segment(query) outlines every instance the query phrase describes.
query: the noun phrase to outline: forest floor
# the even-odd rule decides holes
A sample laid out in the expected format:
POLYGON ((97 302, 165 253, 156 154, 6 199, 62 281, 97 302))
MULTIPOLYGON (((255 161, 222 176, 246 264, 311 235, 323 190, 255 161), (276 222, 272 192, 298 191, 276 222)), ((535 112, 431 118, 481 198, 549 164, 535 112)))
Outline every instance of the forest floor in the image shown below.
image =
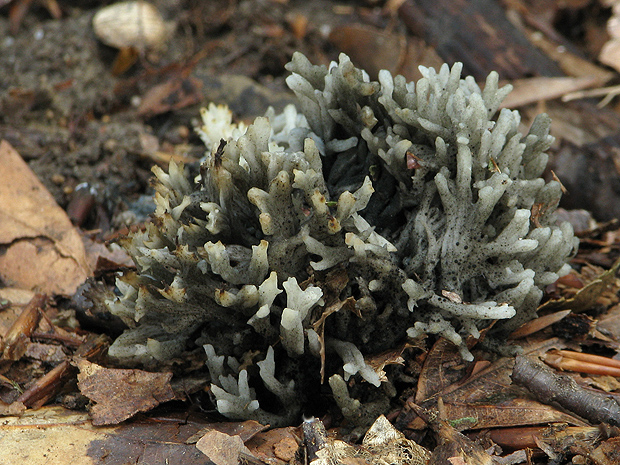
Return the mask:
MULTIPOLYGON (((211 102, 228 104, 237 121, 249 122, 272 106, 278 111, 295 100, 285 83, 285 66, 295 51, 301 51, 315 64, 328 64, 344 51, 373 78, 384 68, 413 80, 420 77, 417 65, 436 66, 457 60, 480 82, 493 69, 516 87, 505 106, 520 109, 524 129, 543 110, 552 116, 554 142, 547 178, 558 175, 568 192, 561 204, 583 241, 572 276, 549 290, 549 296, 562 300, 541 310, 555 315, 570 307, 576 315, 572 321, 527 344, 531 351, 560 350, 564 361, 581 349, 614 361, 588 360, 600 370, 578 382, 618 398, 620 332, 616 272, 620 246, 620 104, 618 99, 620 78, 620 5, 611 0, 477 0, 457 9, 447 1, 211 0, 153 0, 171 30, 162 49, 136 50, 126 59, 96 37, 92 24, 94 14, 110 1, 0 0, 0 142, 0 333, 3 337, 0 377, 0 451, 0 463, 27 463, 212 463, 194 446, 209 425, 232 436, 210 438, 214 444, 239 434, 259 463, 282 464, 292 460, 301 431, 295 428, 267 431, 258 424, 233 424, 217 427, 198 414, 200 409, 183 398, 183 392, 200 393, 208 383, 199 376, 170 391, 167 380, 145 372, 110 370, 87 361, 84 352, 101 350, 108 342, 97 333, 119 334, 117 328, 102 329, 99 322, 77 321, 69 299, 86 277, 110 278, 109 268, 130 265, 126 256, 103 245, 146 219, 152 211, 151 166, 167 167, 170 160, 180 161, 195 170, 205 149, 194 129, 200 124, 200 109, 211 102), (124 412, 114 411, 110 392, 78 393, 77 382, 94 375, 93 383, 122 389, 128 376, 142 376, 151 389, 130 399, 114 398, 114 403, 135 403, 124 412), (148 411, 163 401, 175 399, 165 407, 116 427, 120 417, 148 411), (97 398, 100 411, 87 413, 86 403, 97 398), (603 376, 605 363, 617 370, 603 376), (82 351, 82 362, 75 362, 76 351, 82 351)), ((610 452, 619 447, 617 427, 620 420, 585 421, 565 410, 512 404, 499 415, 464 409, 450 418, 480 417, 467 439, 436 425, 438 437, 453 443, 477 438, 487 446, 503 445, 507 463, 620 463, 610 452), (532 420, 519 423, 515 417, 529 414, 532 420)), ((443 374, 460 387, 436 386, 428 370, 417 388, 445 390, 448 405, 451 395, 474 392, 474 383, 509 382, 512 365, 497 363, 476 373, 467 370, 443 374)), ((393 415, 416 439, 424 428, 402 412, 393 415)), ((425 356, 454 360, 445 347, 436 346, 425 356)), ((209 454, 214 463, 232 464, 237 458, 215 457, 213 444, 209 454)), ((480 461, 442 462, 437 457, 433 463, 487 463, 480 461)), ((358 457, 345 463, 369 463, 358 457)))

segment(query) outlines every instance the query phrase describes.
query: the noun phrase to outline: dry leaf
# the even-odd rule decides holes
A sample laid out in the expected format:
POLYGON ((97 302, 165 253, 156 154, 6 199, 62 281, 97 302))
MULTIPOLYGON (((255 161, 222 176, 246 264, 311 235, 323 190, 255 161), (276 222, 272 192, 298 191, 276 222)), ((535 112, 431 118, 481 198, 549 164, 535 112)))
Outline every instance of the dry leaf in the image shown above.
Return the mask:
POLYGON ((435 449, 430 460, 429 465, 438 465, 448 463, 452 465, 491 465, 494 463, 492 457, 486 453, 483 447, 457 431, 445 421, 441 421, 439 427, 438 435, 440 444, 435 449))
POLYGON ((368 72, 372 79, 377 79, 378 71, 385 68, 391 72, 396 72, 405 57, 407 42, 405 35, 396 33, 391 33, 375 27, 357 24, 347 24, 333 28, 329 36, 329 41, 349 56, 354 63, 368 72))
POLYGON ((78 359, 77 364, 80 371, 78 375, 78 386, 82 394, 96 403, 90 410, 94 425, 106 425, 119 423, 139 412, 144 412, 150 410, 161 403, 174 399, 174 393, 169 383, 173 373, 152 373, 135 369, 109 369, 87 361, 83 359, 78 359))
POLYGON ((209 460, 192 444, 185 444, 186 439, 203 426, 192 417, 188 418, 186 412, 176 418, 170 414, 166 416, 166 421, 143 419, 116 426, 102 427, 94 427, 87 413, 72 411, 59 406, 53 406, 35 410, 29 410, 20 415, 4 417, 0 426, 0 464, 56 465, 149 464, 184 465, 209 465, 209 460))
POLYGON ((115 271, 122 267, 133 268, 135 264, 124 249, 116 246, 112 248, 108 248, 105 244, 91 239, 83 235, 83 241, 85 248, 86 258, 91 269, 95 275, 104 271, 111 269, 115 271))
POLYGON ((84 249, 80 236, 63 210, 58 206, 53 198, 15 150, 5 141, 1 141, 0 146, 0 219, 0 277, 4 283, 16 287, 35 290, 41 293, 70 295, 89 276, 90 271, 86 263, 84 249))
MULTIPOLYGON (((584 425, 581 420, 554 408, 531 399, 519 398, 510 378, 514 362, 513 358, 503 357, 482 370, 471 373, 467 366, 458 358, 458 352, 451 343, 439 340, 428 354, 418 382, 418 393, 415 399, 416 404, 431 412, 436 410, 438 396, 443 399, 446 417, 458 431, 463 431, 475 427, 476 429, 562 422, 574 425, 584 425)), ((400 428, 423 429, 427 425, 413 412, 409 403, 396 420, 396 425, 400 428)), ((548 350, 536 347, 530 350, 548 350)), ((554 340, 549 340, 550 345, 554 340)))
POLYGON ((536 426, 492 429, 488 431, 488 438, 503 448, 517 449, 532 448, 536 447, 535 437, 541 439, 552 438, 560 440, 560 436, 579 438, 582 442, 592 444, 599 440, 601 436, 601 428, 589 426, 570 427, 560 423, 547 426, 536 426))
POLYGON ((241 422, 221 422, 208 424, 186 441, 189 443, 195 443, 208 432, 214 430, 227 434, 231 436, 235 435, 240 437, 244 443, 260 432, 268 428, 268 426, 263 425, 253 420, 248 420, 241 422))
POLYGON ((556 310, 569 309, 577 313, 589 309, 597 304, 597 300, 609 289, 616 284, 616 274, 620 266, 620 259, 618 259, 609 270, 604 271, 600 275, 593 279, 580 289, 576 293, 573 297, 567 299, 563 297, 556 300, 551 300, 540 306, 538 311, 545 310, 556 310))
POLYGON ((197 442, 196 447, 208 457, 215 465, 237 465, 239 462, 240 453, 251 454, 249 449, 245 446, 241 438, 235 434, 233 436, 214 430, 208 432, 197 442))
POLYGON ((515 108, 532 103, 559 98, 569 93, 598 86, 600 83, 600 78, 596 76, 584 76, 582 77, 538 77, 516 80, 509 82, 513 86, 513 90, 504 100, 501 105, 501 108, 515 108))
MULTIPOLYGON (((20 415, 26 410, 26 406, 21 402, 16 401, 8 404, 0 400, 0 416, 15 415, 20 415)), ((1 458, 1 453, 0 456, 1 458)))
POLYGON ((269 430, 259 433, 245 443, 253 456, 266 463, 273 465, 285 465, 293 458, 291 454, 295 453, 297 442, 298 429, 293 427, 287 427, 269 430), (294 442, 295 450, 291 450, 294 442))
POLYGON ((564 310, 539 317, 524 324, 511 333, 509 337, 510 340, 522 338, 528 336, 548 327, 567 317, 571 312, 571 310, 564 310))
POLYGON ((592 452, 590 453, 589 457, 598 465, 614 465, 620 463, 620 437, 613 437, 604 442, 592 452))
POLYGON ((581 57, 567 49, 564 45, 550 38, 536 30, 526 26, 523 30, 529 41, 542 51, 545 55, 557 63, 565 74, 574 77, 594 77, 599 81, 595 86, 600 86, 604 84, 612 78, 614 74, 602 67, 596 65, 590 61, 581 57))
POLYGON ((412 345, 406 343, 395 349, 386 351, 376 355, 366 358, 365 361, 377 374, 381 381, 387 381, 387 377, 384 368, 388 365, 404 365, 405 362, 402 356, 403 352, 408 348, 412 347, 412 345))

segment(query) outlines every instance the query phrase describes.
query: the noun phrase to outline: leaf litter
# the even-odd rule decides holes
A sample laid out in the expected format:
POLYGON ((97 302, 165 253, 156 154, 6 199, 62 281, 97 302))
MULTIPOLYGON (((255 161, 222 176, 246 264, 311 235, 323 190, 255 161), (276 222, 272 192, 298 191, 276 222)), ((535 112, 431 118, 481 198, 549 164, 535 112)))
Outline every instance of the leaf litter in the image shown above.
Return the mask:
MULTIPOLYGON (((178 418, 145 417, 143 413, 166 399, 178 399, 169 382, 189 364, 200 365, 200 359, 162 368, 162 373, 149 373, 139 370, 121 370, 100 365, 107 341, 89 339, 87 331, 63 315, 61 299, 40 296, 70 296, 78 285, 98 271, 108 280, 113 270, 132 265, 115 256, 107 272, 96 258, 110 252, 83 238, 7 142, 0 144, 0 170, 6 170, 0 190, 0 238, 4 253, 0 259, 0 275, 5 286, 0 294, 9 304, 0 314, 0 329, 3 340, 0 386, 0 413, 5 416, 0 443, 1 453, 28 458, 28 463, 54 463, 104 463, 130 459, 150 463, 164 457, 175 463, 208 463, 207 457, 196 449, 195 442, 208 447, 215 462, 215 445, 236 444, 228 463, 240 458, 248 463, 308 463, 312 452, 318 463, 329 463, 338 450, 337 463, 411 463, 372 449, 367 440, 357 445, 337 419, 327 415, 321 419, 329 427, 319 442, 301 427, 265 431, 268 425, 253 425, 245 434, 243 422, 207 423, 230 426, 228 432, 190 419, 188 415, 178 418), (92 401, 90 415, 65 409, 82 394, 81 407, 92 401), (84 242, 95 250, 90 254, 84 250, 84 242), (60 401, 55 407, 40 406, 60 401)), ((402 383, 405 387, 400 405, 394 405, 389 418, 405 436, 383 431, 382 436, 403 441, 417 440, 433 449, 431 458, 420 463, 486 463, 491 456, 498 463, 524 463, 531 458, 523 451, 530 447, 561 464, 562 457, 588 457, 593 463, 605 465, 618 463, 618 428, 581 417, 537 400, 536 387, 526 389, 513 384, 515 357, 488 359, 484 347, 477 347, 475 364, 464 364, 446 340, 429 341, 430 348, 404 347, 375 361, 379 370, 387 364, 404 364, 402 383), (499 461, 499 447, 504 448, 504 462, 499 461)), ((559 381, 595 386, 595 399, 608 389, 617 390, 612 381, 605 381, 605 367, 611 367, 620 337, 617 272, 618 225, 592 232, 575 261, 582 269, 549 290, 550 300, 539 309, 541 316, 532 329, 511 335, 523 348, 525 357, 550 384, 559 377, 539 361, 589 376, 572 375, 559 381), (576 313, 588 318, 579 329, 560 329, 559 322, 570 322, 577 327, 576 313), (557 334, 579 334, 579 338, 558 339, 557 334)), ((534 97, 538 101, 556 98, 571 90, 607 82, 609 72, 578 66, 574 55, 565 52, 563 67, 572 70, 569 80, 549 80, 544 93, 534 97)), ((349 40, 351 34, 380 51, 381 40, 391 40, 397 57, 407 56, 417 44, 410 36, 405 41, 398 31, 384 34, 379 27, 336 28, 331 40, 349 40)), ((168 104, 167 94, 177 91, 173 82, 150 86, 157 98, 149 112, 178 111, 185 105, 183 99, 168 104)), ((204 394, 204 384, 187 390, 187 400, 204 394)), ((307 34, 307 26, 297 28, 298 39, 307 34)), ((372 53, 359 60, 385 58, 372 53)), ((550 51, 558 46, 548 41, 543 46, 550 51)), ((531 92, 525 89, 519 98, 532 98, 531 92)), ((273 28, 269 34, 281 37, 283 33, 273 28)), ((198 84, 190 97, 195 101, 198 84)))

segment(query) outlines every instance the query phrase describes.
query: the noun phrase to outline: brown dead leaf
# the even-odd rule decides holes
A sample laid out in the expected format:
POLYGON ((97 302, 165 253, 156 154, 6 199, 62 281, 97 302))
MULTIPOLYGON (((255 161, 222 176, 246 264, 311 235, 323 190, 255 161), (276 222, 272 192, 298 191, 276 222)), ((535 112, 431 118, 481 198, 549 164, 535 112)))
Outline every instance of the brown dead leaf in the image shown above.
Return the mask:
POLYGON ((0 300, 9 306, 1 311, 0 312, 0 337, 4 338, 7 333, 23 311, 23 308, 31 301, 35 294, 31 291, 12 288, 7 288, 5 289, 0 289, 0 300))
POLYGON ((452 465, 491 465, 494 463, 492 457, 477 443, 457 431, 445 421, 441 421, 437 433, 439 440, 439 444, 433 452, 430 460, 429 465, 436 465, 448 463, 452 465))
POLYGON ((298 442, 292 437, 285 437, 273 446, 273 452, 275 457, 288 463, 294 458, 299 446, 298 442))
POLYGON ((104 243, 96 241, 83 235, 83 241, 87 260, 90 268, 95 275, 103 273, 108 270, 116 271, 122 267, 133 268, 135 265, 125 250, 117 247, 113 249, 108 248, 104 243))
POLYGON ((241 422, 221 422, 209 424, 207 425, 186 441, 189 443, 195 443, 208 432, 214 430, 224 433, 231 436, 239 436, 245 444, 246 442, 258 433, 268 428, 268 426, 263 425, 253 420, 248 420, 241 422))
POLYGON ((603 271, 599 275, 588 282, 585 286, 578 290, 574 296, 570 298, 563 298, 551 300, 540 306, 538 310, 555 310, 570 309, 576 313, 586 310, 596 305, 599 298, 613 286, 617 284, 616 274, 620 266, 620 259, 618 259, 609 270, 603 271))
POLYGON ((387 381, 387 377, 384 368, 388 365, 404 365, 405 362, 402 356, 403 352, 408 348, 412 347, 412 345, 406 343, 393 350, 389 350, 379 354, 366 358, 365 361, 377 374, 381 381, 387 381))
POLYGON ((326 318, 330 315, 342 309, 354 311, 355 305, 354 306, 355 301, 353 297, 349 297, 343 301, 339 299, 334 302, 325 308, 323 312, 316 322, 313 323, 313 328, 317 333, 319 337, 320 354, 321 364, 321 385, 324 381, 325 367, 325 359, 326 355, 325 346, 325 339, 324 335, 326 318))
POLYGON ((45 293, 70 295, 89 276, 90 271, 86 262, 83 244, 79 235, 64 211, 56 204, 53 198, 19 155, 5 140, 0 145, 0 218, 0 278, 7 284, 13 286, 45 293))
POLYGON ((386 69, 392 72, 396 71, 405 58, 407 43, 406 37, 402 34, 386 32, 379 28, 358 24, 347 24, 333 28, 328 39, 339 49, 346 53, 356 65, 366 70, 372 79, 376 80, 380 69, 386 69))
POLYGON ((192 444, 186 444, 185 440, 204 425, 192 415, 188 419, 186 411, 177 416, 168 414, 165 421, 147 419, 142 419, 115 426, 94 427, 87 413, 68 410, 59 406, 41 408, 37 410, 29 410, 20 415, 4 417, 0 426, 0 464, 54 465, 59 464, 84 465, 127 464, 208 465, 210 461, 192 444))
POLYGON ((297 448, 297 439, 300 433, 298 428, 290 427, 284 427, 261 432, 256 435, 246 442, 247 447, 253 456, 266 463, 273 465, 283 465, 287 463, 292 459, 297 448))
POLYGON ((613 73, 601 67, 596 65, 591 61, 583 58, 567 49, 564 44, 560 43, 532 28, 526 26, 522 30, 528 38, 530 42, 540 49, 546 55, 558 64, 562 70, 569 76, 578 77, 594 77, 599 81, 595 86, 603 85, 613 77, 613 73))
MULTIPOLYGON (((537 401, 522 397, 522 393, 512 385, 511 377, 514 359, 509 357, 502 358, 479 370, 464 363, 452 344, 439 340, 430 351, 420 375, 415 403, 428 411, 436 411, 439 396, 443 401, 446 417, 457 430, 488 428, 563 422, 575 425, 584 424, 581 420, 537 401)), ((396 423, 399 428, 423 429, 427 426, 417 415, 414 408, 408 403, 399 416, 396 423)), ((555 340, 551 339, 541 346, 532 346, 529 351, 545 351, 549 343, 553 348, 555 340)))
POLYGON ((152 373, 135 369, 108 369, 83 359, 78 359, 77 364, 80 371, 78 375, 78 387, 81 393, 97 404, 90 409, 94 425, 102 425, 117 424, 129 418, 139 412, 144 412, 150 410, 159 404, 174 399, 174 393, 170 385, 171 373, 152 373))
POLYGON ((504 100, 501 105, 501 108, 516 108, 540 101, 552 100, 573 92, 594 87, 600 85, 600 79, 596 76, 584 76, 582 77, 538 77, 516 80, 509 82, 513 86, 513 90, 504 100))
POLYGON ((472 428, 479 429, 555 423, 564 423, 581 426, 587 425, 583 421, 571 415, 561 412, 555 408, 530 399, 518 398, 516 399, 509 399, 496 403, 474 403, 453 401, 444 403, 447 416, 452 422, 457 430, 462 431, 472 428))
POLYGON ((26 348, 25 356, 32 359, 42 361, 47 363, 56 364, 66 359, 67 355, 61 346, 54 344, 34 343, 30 343, 26 348))
POLYGON ((589 457, 598 465, 614 465, 620 463, 620 437, 615 437, 607 440, 590 453, 589 457))
POLYGON ((426 358, 419 378, 415 401, 418 404, 438 393, 443 392, 444 389, 462 379, 466 376, 468 369, 456 347, 451 343, 442 337, 433 345, 426 358))
POLYGON ((548 327, 567 317, 571 312, 571 310, 563 310, 561 311, 542 316, 523 324, 509 335, 509 339, 512 340, 522 338, 528 336, 548 327))
POLYGON ((197 442, 196 447, 208 457, 216 465, 238 465, 241 453, 251 454, 250 450, 245 446, 241 438, 236 435, 230 435, 214 430, 208 432, 197 442))
POLYGON ((562 436, 578 438, 584 443, 593 444, 601 438, 601 429, 598 427, 585 426, 571 427, 561 423, 546 426, 535 426, 493 429, 488 431, 488 438, 503 448, 517 449, 532 448, 536 448, 535 436, 541 439, 553 437, 556 439, 561 439, 557 436, 562 436))
POLYGON ((609 335, 616 340, 620 340, 620 303, 611 308, 601 316, 597 323, 597 328, 602 331, 609 335))
POLYGON ((0 416, 20 415, 26 410, 26 406, 22 403, 17 401, 8 404, 0 400, 0 416))

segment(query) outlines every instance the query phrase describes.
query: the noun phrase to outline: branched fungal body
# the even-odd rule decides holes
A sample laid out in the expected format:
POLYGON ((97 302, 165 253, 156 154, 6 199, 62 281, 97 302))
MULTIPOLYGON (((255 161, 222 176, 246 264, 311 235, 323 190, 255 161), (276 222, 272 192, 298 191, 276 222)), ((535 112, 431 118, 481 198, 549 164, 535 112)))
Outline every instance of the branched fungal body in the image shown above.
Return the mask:
POLYGON ((478 338, 480 329, 497 319, 506 331, 533 317, 544 287, 568 271, 567 259, 576 252, 577 241, 569 224, 556 224, 553 213, 561 195, 560 184, 542 180, 551 139, 547 115, 538 116, 527 135, 519 133, 520 113, 498 108, 511 87, 498 88, 498 75, 491 72, 482 91, 471 77, 460 78, 461 64, 439 70, 422 69, 424 77, 415 84, 382 70, 374 83, 344 55, 329 67, 314 66, 298 52, 286 68, 292 73, 286 81, 299 99, 298 107, 287 107, 281 115, 270 111, 246 128, 234 125, 227 110, 213 106, 203 112, 204 126, 200 132, 209 150, 197 180, 188 179, 182 167, 171 164, 168 174, 155 167, 157 208, 152 222, 124 242, 138 269, 118 278, 120 297, 106 301, 109 308, 130 327, 110 348, 110 355, 129 363, 170 359, 195 341, 205 345, 217 409, 231 419, 254 418, 274 425, 298 421, 305 396, 317 390, 324 374, 344 415, 354 420, 364 422, 360 401, 350 394, 346 381, 355 376, 366 390, 365 401, 379 413, 388 404, 390 377, 369 363, 370 358, 422 334, 439 334, 456 344, 466 360, 473 358, 462 338, 468 334, 478 338))

